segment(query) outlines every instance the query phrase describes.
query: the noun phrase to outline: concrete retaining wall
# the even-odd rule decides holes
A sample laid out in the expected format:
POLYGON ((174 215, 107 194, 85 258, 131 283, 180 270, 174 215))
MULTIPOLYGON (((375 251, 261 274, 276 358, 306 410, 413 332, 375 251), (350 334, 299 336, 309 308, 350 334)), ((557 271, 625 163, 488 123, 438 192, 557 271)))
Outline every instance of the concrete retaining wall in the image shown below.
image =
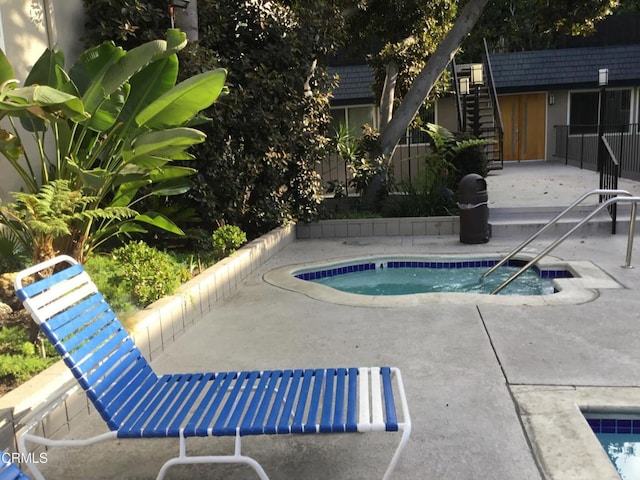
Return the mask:
POLYGON ((296 229, 296 235, 298 239, 343 238, 353 237, 394 236, 454 235, 459 234, 459 216, 442 216, 440 217, 420 217, 386 218, 326 220, 307 223, 298 223, 296 229))

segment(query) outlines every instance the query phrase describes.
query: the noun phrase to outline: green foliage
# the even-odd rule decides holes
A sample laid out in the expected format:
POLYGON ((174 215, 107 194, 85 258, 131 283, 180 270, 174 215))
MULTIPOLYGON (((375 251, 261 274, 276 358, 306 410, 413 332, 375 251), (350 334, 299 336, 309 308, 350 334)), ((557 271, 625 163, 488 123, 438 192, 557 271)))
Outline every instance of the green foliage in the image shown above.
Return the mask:
POLYGON ((129 49, 148 41, 160 38, 159 32, 163 32, 170 27, 170 19, 167 13, 167 0, 83 0, 85 11, 85 44, 88 46, 100 43, 106 39, 111 39, 124 48, 129 49))
POLYGON ((234 87, 221 103, 225 107, 206 112, 215 120, 213 126, 207 129, 208 141, 198 147, 196 187, 189 195, 203 214, 206 226, 213 230, 218 221, 239 226, 252 237, 294 219, 310 219, 315 215, 320 202, 321 184, 314 166, 324 159, 328 148, 329 98, 327 92, 330 81, 324 69, 313 61, 333 43, 331 19, 320 15, 312 9, 322 2, 288 2, 260 2, 199 0, 198 5, 200 24, 199 48, 203 49, 202 57, 217 56, 221 65, 229 71, 229 81, 234 87))
POLYGON ((212 239, 213 251, 216 258, 223 258, 233 253, 245 243, 247 242, 247 236, 240 228, 234 225, 225 225, 220 227, 213 232, 212 239))
POLYGON ((489 2, 485 8, 482 16, 463 45, 464 61, 478 61, 483 55, 483 39, 487 40, 490 51, 509 52, 528 50, 540 50, 561 47, 563 36, 586 36, 594 32, 595 23, 620 9, 627 3, 616 0, 584 0, 580 1, 566 0, 550 2, 543 0, 520 0, 516 2, 509 0, 494 0, 489 2))
POLYGON ((23 382, 45 369, 56 361, 56 358, 45 358, 34 356, 0 354, 0 377, 6 383, 13 383, 18 384, 23 382))
POLYGON ((26 267, 30 261, 30 257, 21 245, 20 241, 16 235, 9 229, 0 229, 0 274, 10 272, 18 271, 26 267))
POLYGON ((488 172, 486 156, 481 148, 494 142, 493 140, 479 139, 462 136, 458 137, 444 127, 429 122, 423 130, 428 133, 431 138, 432 152, 427 155, 426 159, 427 169, 431 171, 431 175, 439 175, 446 170, 451 176, 448 183, 455 189, 463 176, 469 173, 476 173, 486 177, 488 172), (447 167, 450 165, 454 167, 453 171, 447 167))
POLYGON ((35 374, 46 368, 57 360, 57 358, 43 358, 36 354, 36 349, 33 343, 29 342, 29 333, 26 328, 19 326, 5 327, 0 331, 0 378, 6 383, 20 383, 25 381, 35 374))
POLYGON ((146 232, 145 225, 165 230, 178 235, 184 233, 169 218, 157 211, 137 212, 142 200, 149 197, 168 197, 185 193, 192 185, 189 178, 196 170, 176 163, 193 159, 186 149, 205 140, 204 133, 189 126, 200 111, 210 106, 225 89, 226 72, 221 69, 205 71, 176 84, 178 73, 177 53, 186 45, 186 36, 178 30, 169 29, 165 40, 152 40, 126 52, 109 41, 89 49, 79 57, 67 73, 64 69, 64 54, 47 49, 34 66, 21 88, 17 86, 12 70, 4 54, 0 55, 0 96, 0 119, 8 117, 12 131, 0 130, 0 151, 24 181, 26 193, 39 195, 41 186, 56 180, 68 180, 70 190, 78 190, 95 199, 83 210, 102 208, 130 208, 136 213, 136 217, 85 215, 67 237, 65 252, 82 261, 100 244, 112 237, 146 232), (24 132, 14 123, 18 119, 37 145, 36 154, 28 153, 22 148, 24 132))
POLYGON ((131 282, 126 279, 123 265, 111 255, 104 255, 98 254, 90 257, 83 266, 90 276, 105 299, 120 318, 125 318, 141 308, 143 305, 138 305, 132 294, 131 282))
POLYGON ((120 266, 122 274, 122 282, 129 286, 133 299, 139 306, 143 307, 167 295, 174 293, 181 283, 189 278, 188 271, 174 260, 171 256, 152 247, 143 242, 131 242, 123 247, 116 249, 112 252, 113 258, 120 266))
POLYGON ((21 249, 30 253, 34 264, 50 258, 58 251, 73 251, 72 246, 62 243, 76 240, 80 234, 79 228, 86 222, 95 220, 104 221, 120 220, 133 217, 137 213, 130 208, 112 206, 104 208, 95 207, 99 198, 95 196, 85 196, 81 190, 71 190, 68 180, 53 180, 50 184, 43 185, 37 193, 16 192, 12 194, 16 202, 0 208, 0 218, 20 242, 21 249))

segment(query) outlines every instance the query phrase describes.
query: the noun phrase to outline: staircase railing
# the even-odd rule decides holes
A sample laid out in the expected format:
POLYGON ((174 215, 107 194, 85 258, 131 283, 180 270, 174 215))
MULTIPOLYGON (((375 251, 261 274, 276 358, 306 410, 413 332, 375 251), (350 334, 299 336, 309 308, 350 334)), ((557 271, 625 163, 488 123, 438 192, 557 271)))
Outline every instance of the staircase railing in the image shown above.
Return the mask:
MULTIPOLYGON (((602 149, 600 165, 599 188, 605 190, 615 190, 618 186, 618 180, 620 172, 619 163, 608 141, 604 135, 601 135, 602 149)), ((613 203, 607 208, 612 219, 612 226, 611 233, 616 234, 617 212, 617 203, 613 203)), ((603 194, 600 197, 600 202, 608 200, 613 195, 603 194)))
POLYGON ((461 96, 459 83, 457 69, 457 65, 454 58, 451 63, 451 67, 452 73, 453 83, 455 91, 456 106, 458 115, 457 116, 458 126, 458 130, 462 132, 464 129, 463 115, 467 115, 463 110, 463 106, 461 100, 461 96))
POLYGON ((504 141, 503 143, 504 135, 504 128, 496 89, 489 55, 488 46, 485 38, 483 39, 484 47, 484 62, 487 80, 488 85, 487 85, 493 108, 495 126, 497 135, 498 145, 498 158, 502 168, 504 165, 504 141))
MULTIPOLYGON (((577 230, 589 221, 601 211, 607 208, 612 204, 616 204, 620 202, 627 203, 631 203, 631 213, 629 225, 625 264, 623 267, 630 268, 635 230, 635 225, 637 210, 637 205, 640 201, 640 197, 625 196, 615 196, 598 205, 592 212, 587 215, 571 229, 555 241, 517 271, 490 293, 497 294, 554 249, 577 230)), ((593 193, 598 191, 589 192, 589 194, 593 193)))

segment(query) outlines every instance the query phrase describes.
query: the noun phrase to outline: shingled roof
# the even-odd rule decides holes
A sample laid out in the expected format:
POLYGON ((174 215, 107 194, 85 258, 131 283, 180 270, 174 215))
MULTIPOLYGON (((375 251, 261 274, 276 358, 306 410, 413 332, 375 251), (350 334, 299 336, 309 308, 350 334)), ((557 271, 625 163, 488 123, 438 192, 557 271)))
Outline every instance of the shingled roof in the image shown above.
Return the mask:
POLYGON ((373 93, 371 87, 374 79, 372 69, 367 65, 352 65, 350 66, 329 67, 329 74, 338 74, 339 80, 338 86, 333 92, 333 99, 332 104, 337 105, 364 103, 373 103, 373 93))
POLYGON ((625 45, 623 46, 578 48, 520 52, 501 54, 490 54, 493 75, 498 93, 516 92, 570 88, 581 88, 598 87, 598 69, 609 68, 609 86, 639 85, 640 81, 640 45, 625 45))

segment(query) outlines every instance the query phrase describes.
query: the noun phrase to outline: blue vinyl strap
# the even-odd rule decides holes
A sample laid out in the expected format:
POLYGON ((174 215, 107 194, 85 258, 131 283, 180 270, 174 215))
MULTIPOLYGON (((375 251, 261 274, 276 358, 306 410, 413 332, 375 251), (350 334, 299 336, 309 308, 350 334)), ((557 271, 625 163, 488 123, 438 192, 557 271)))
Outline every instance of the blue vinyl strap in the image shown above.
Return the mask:
POLYGON ((308 417, 304 429, 304 433, 317 433, 317 418, 322 388, 324 382, 325 370, 319 369, 314 371, 314 383, 308 417))
POLYGON ((327 369, 327 373, 325 379, 325 388, 322 409, 322 416, 320 424, 320 432, 326 433, 331 431, 331 425, 333 409, 332 407, 334 398, 334 389, 335 369, 327 369))
POLYGON ((165 419, 157 428, 162 431, 168 436, 173 437, 179 436, 179 430, 192 407, 202 391, 209 383, 213 381, 214 373, 208 373, 206 374, 193 374, 186 380, 186 384, 184 389, 172 408, 168 413, 165 419))
POLYGON ((236 430, 239 426, 247 403, 252 394, 256 393, 253 387, 260 374, 260 371, 252 371, 250 374, 244 386, 244 390, 229 420, 223 430, 223 435, 236 435, 236 430))
POLYGON ((19 299, 23 301, 40 293, 54 285, 60 282, 71 278, 83 272, 82 265, 76 264, 62 270, 43 279, 23 287, 16 292, 19 299))
POLYGON ((251 402, 248 407, 246 413, 240 426, 240 435, 251 434, 251 426, 257 415, 259 407, 267 392, 267 386, 268 382, 271 378, 272 371, 263 371, 260 377, 260 381, 256 388, 256 390, 251 402))
POLYGON ((288 384, 293 372, 290 370, 286 370, 282 372, 278 386, 278 390, 266 423, 264 427, 264 433, 271 434, 277 434, 277 422, 284 397, 288 384))
POLYGON ((392 387, 390 371, 390 367, 381 367, 381 372, 384 395, 386 418, 386 431, 398 431, 398 422, 392 387))
POLYGON ((210 409, 209 405, 220 386, 231 374, 221 372, 216 374, 214 380, 204 394, 202 399, 199 403, 189 421, 184 428, 184 432, 185 436, 196 436, 198 422, 205 413, 210 409))
POLYGON ((295 370, 286 398, 284 407, 280 417, 276 431, 279 434, 286 433, 290 433, 291 414, 297 394, 299 382, 302 375, 302 370, 295 370))
POLYGON ((255 418, 250 429, 250 433, 256 435, 266 433, 266 425, 265 421, 271 401, 279 380, 284 373, 281 371, 272 371, 270 374, 270 379, 263 397, 261 401, 255 418))
MULTIPOLYGON (((213 427, 213 434, 217 436, 230 435, 224 430, 230 418, 233 407, 242 391, 242 387, 249 374, 249 372, 244 371, 237 374, 235 380, 235 384, 232 389, 213 427)), ((235 430, 234 432, 231 434, 235 434, 235 430)))
POLYGON ((342 368, 338 368, 336 374, 336 392, 332 428, 332 432, 345 432, 344 417, 345 386, 346 378, 346 369, 342 368))
POLYGON ((349 368, 348 383, 347 417, 346 424, 346 432, 357 432, 358 410, 358 391, 357 387, 358 375, 358 368, 349 368))
POLYGON ((198 436, 209 436, 209 429, 212 425, 213 419, 216 413, 220 411, 220 408, 225 397, 231 388, 232 383, 238 374, 234 372, 225 373, 225 378, 221 386, 218 390, 214 398, 212 404, 200 422, 195 433, 198 436))
POLYGON ((313 370, 309 369, 304 371, 302 387, 301 386, 299 397, 294 416, 293 422, 291 428, 292 433, 303 433, 304 430, 303 425, 303 417, 309 395, 310 388, 313 377, 313 370))

